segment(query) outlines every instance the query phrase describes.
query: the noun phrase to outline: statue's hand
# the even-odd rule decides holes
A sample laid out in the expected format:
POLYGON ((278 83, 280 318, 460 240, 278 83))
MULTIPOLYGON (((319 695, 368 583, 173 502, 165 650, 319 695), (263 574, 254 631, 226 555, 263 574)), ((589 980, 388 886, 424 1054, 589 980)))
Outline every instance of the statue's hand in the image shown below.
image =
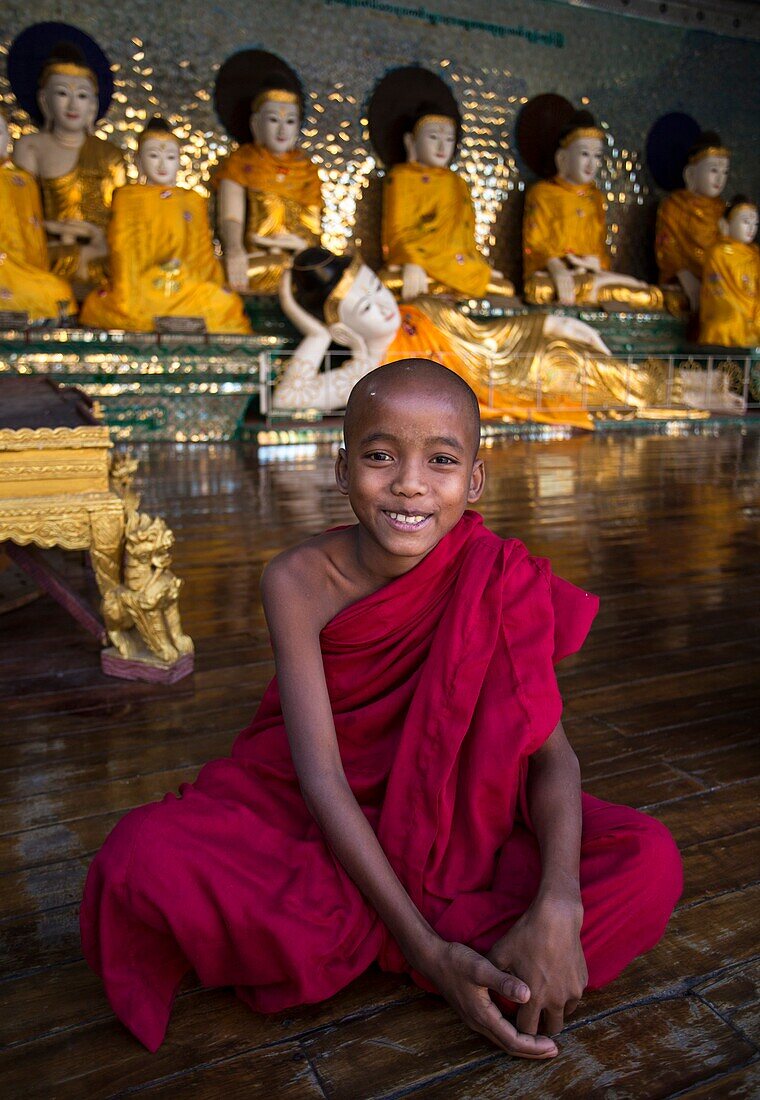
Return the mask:
POLYGON ((244 292, 248 290, 248 254, 243 248, 236 248, 225 252, 224 259, 228 283, 231 289, 238 292, 244 292))
POLYGON ((429 284, 429 279, 424 269, 419 265, 411 263, 403 264, 402 281, 402 300, 407 301, 427 293, 429 284))
POLYGON ((285 269, 282 275, 278 290, 279 299, 282 310, 295 327, 305 336, 316 336, 323 337, 326 342, 325 346, 329 345, 329 335, 327 327, 319 320, 301 307, 295 300, 292 289, 292 275, 290 269, 285 269))
POLYGON ((307 242, 303 239, 295 234, 287 233, 277 235, 267 236, 254 235, 253 239, 253 243, 260 247, 270 251, 275 250, 280 250, 297 252, 307 248, 307 242))
POLYGON ((568 270, 564 270, 553 275, 557 297, 560 304, 570 306, 574 305, 576 300, 575 285, 572 273, 568 270))
POLYGON ((595 255, 587 255, 580 258, 583 267, 586 271, 594 273, 600 273, 602 269, 600 257, 595 255))
POLYGON ((105 242, 105 236, 102 229, 90 222, 77 220, 57 220, 49 219, 44 221, 44 226, 49 235, 60 238, 61 243, 65 245, 73 245, 77 243, 90 243, 94 238, 99 237, 105 242))
POLYGON ((504 279, 504 274, 500 270, 493 268, 490 269, 490 274, 493 279, 504 279))
POLYGON ((677 274, 678 280, 689 301, 690 308, 692 313, 697 313, 699 310, 701 282, 692 272, 687 269, 682 269, 677 274))
POLYGON ((545 336, 564 339, 570 342, 583 344, 605 356, 611 355, 610 350, 599 335, 591 326, 577 318, 557 316, 550 314, 546 316, 543 332, 545 336))

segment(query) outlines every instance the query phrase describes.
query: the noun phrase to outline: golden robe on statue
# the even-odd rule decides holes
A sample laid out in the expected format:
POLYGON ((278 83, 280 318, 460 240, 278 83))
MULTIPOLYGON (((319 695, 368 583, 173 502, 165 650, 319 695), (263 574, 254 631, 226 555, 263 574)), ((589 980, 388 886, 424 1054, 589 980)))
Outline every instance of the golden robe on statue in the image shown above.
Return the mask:
POLYGON ((319 244, 321 237, 321 221, 323 205, 318 169, 310 159, 297 150, 276 156, 265 147, 249 143, 240 146, 221 163, 213 179, 216 187, 224 180, 229 180, 245 188, 247 201, 245 245, 250 255, 248 275, 250 293, 276 293, 283 270, 291 253, 262 249, 256 242, 255 237, 272 237, 284 234, 293 234, 303 239, 306 247, 319 244))
POLYGON ((657 215, 656 236, 656 257, 660 275, 660 284, 675 282, 678 271, 687 269, 698 279, 702 278, 705 253, 717 241, 719 234, 719 220, 726 209, 723 198, 703 196, 683 188, 672 193, 660 203, 657 215))
POLYGON ((669 388, 667 363, 656 361, 638 367, 601 355, 595 348, 544 334, 545 317, 540 314, 474 321, 438 298, 420 298, 412 305, 401 306, 402 325, 384 357, 386 362, 409 357, 430 357, 460 375, 477 394, 483 419, 530 421, 589 429, 593 427, 592 411, 604 412, 608 418, 701 418, 708 414, 692 405, 687 392, 690 384, 678 371, 669 388))
MULTIPOLYGON (((547 262, 554 258, 562 259, 570 254, 580 257, 594 256, 599 259, 602 271, 610 271, 610 258, 607 246, 606 204, 599 189, 593 182, 586 185, 577 185, 558 176, 551 180, 540 181, 530 189, 526 201, 523 228, 524 295, 527 302, 545 305, 556 298, 555 284, 547 269, 547 262)), ((663 298, 658 287, 634 287, 611 283, 595 290, 594 273, 573 271, 577 305, 618 302, 642 309, 663 309, 663 298)))
POLYGON ((161 316, 202 317, 209 333, 251 333, 239 296, 225 288, 222 268, 214 254, 205 198, 192 190, 148 184, 131 184, 116 192, 109 229, 110 265, 110 285, 91 292, 83 304, 80 319, 83 325, 99 328, 147 332, 155 330, 155 318, 161 316))
POLYGON ((0 310, 26 313, 31 322, 76 315, 77 307, 69 283, 50 272, 39 192, 34 177, 6 160, 0 167, 0 310))
MULTIPOLYGON (((82 146, 77 163, 71 171, 60 177, 39 179, 45 219, 53 221, 86 221, 106 230, 108 223, 114 191, 123 185, 126 178, 124 161, 120 150, 109 142, 89 135, 82 146)), ((75 278, 79 265, 79 245, 53 242, 49 243, 49 253, 53 272, 65 278, 75 278)), ((106 276, 107 262, 102 259, 90 263, 89 281, 97 286, 106 276)))
POLYGON ((400 274, 387 268, 399 268, 408 263, 422 267, 431 281, 430 294, 454 292, 462 297, 481 298, 488 292, 510 295, 515 291, 505 279, 492 280, 490 265, 477 249, 475 235, 475 217, 469 189, 465 180, 449 168, 430 167, 412 162, 395 165, 386 176, 383 199, 382 238, 383 257, 386 267, 381 274, 384 282, 395 291, 401 284, 400 274))
POLYGON ((722 238, 708 250, 704 264, 700 304, 700 343, 731 347, 753 347, 760 344, 760 251, 756 245, 741 242, 728 238, 722 238))

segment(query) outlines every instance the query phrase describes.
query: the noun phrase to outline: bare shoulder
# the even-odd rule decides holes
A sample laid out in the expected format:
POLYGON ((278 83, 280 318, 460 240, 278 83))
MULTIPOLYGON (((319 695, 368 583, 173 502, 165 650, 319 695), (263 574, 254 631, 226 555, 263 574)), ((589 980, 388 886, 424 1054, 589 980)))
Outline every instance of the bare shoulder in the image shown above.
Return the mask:
POLYGON ((14 143, 13 158, 14 162, 21 168, 32 171, 36 170, 38 154, 41 148, 41 140, 43 136, 40 132, 33 132, 21 137, 14 143))
POLYGON ((321 630, 339 611, 359 597, 361 593, 349 567, 351 537, 349 528, 316 536, 277 555, 265 568, 261 582, 262 599, 270 626, 281 620, 295 621, 321 630))

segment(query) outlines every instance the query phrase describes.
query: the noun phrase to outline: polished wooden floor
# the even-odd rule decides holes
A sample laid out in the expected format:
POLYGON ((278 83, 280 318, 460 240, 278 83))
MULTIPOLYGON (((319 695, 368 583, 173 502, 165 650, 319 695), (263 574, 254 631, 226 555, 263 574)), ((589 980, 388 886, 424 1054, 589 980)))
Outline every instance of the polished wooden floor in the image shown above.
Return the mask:
POLYGON ((184 578, 183 619, 198 648, 195 676, 168 688, 109 680, 100 673, 96 645, 47 597, 0 618, 0 881, 2 1097, 94 1098, 118 1096, 289 1098, 451 1097, 487 1100, 505 1097, 747 1097, 760 1095, 758 764, 760 561, 760 432, 675 437, 616 434, 545 443, 505 441, 486 451, 489 483, 482 510, 493 529, 522 538, 537 553, 551 557, 557 572, 602 595, 602 609, 587 646, 562 669, 567 729, 583 763, 586 790, 644 808, 669 825, 683 851, 686 890, 664 940, 608 990, 588 996, 562 1040, 562 1055, 549 1065, 512 1062, 465 1029, 444 1004, 397 978, 371 972, 329 1003, 271 1018, 255 1017, 227 990, 182 989, 164 1046, 151 1056, 114 1020, 97 981, 81 960, 76 909, 89 859, 123 812, 193 778, 202 761, 224 752, 251 714, 273 669, 256 588, 262 564, 281 548, 349 515, 333 485, 329 447, 279 458, 232 446, 154 447, 141 452, 144 506, 165 516, 176 534, 175 570, 184 578))

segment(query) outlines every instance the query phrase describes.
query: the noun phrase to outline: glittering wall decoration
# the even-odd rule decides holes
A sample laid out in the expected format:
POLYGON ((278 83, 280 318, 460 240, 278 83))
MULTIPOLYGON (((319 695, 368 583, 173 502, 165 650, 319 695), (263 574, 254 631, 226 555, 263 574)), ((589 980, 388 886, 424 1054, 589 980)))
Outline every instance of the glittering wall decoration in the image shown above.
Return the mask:
MULTIPOLYGON (((117 5, 91 0, 37 0, 32 11, 25 0, 5 0, 0 13, 0 54, 5 54, 14 36, 31 22, 49 19, 71 22, 96 38, 114 63, 115 101, 99 132, 133 152, 136 132, 158 110, 173 124, 183 143, 182 180, 207 194, 212 171, 231 146, 213 111, 212 92, 218 66, 236 50, 257 46, 280 54, 298 71, 307 94, 303 144, 320 168, 326 201, 324 244, 339 250, 358 242, 369 261, 378 263, 382 167, 376 164, 366 131, 366 103, 375 83, 392 66, 426 64, 450 82, 463 112, 463 138, 456 167, 470 183, 476 207, 478 239, 493 264, 517 281, 520 277, 520 227, 525 189, 533 180, 514 147, 515 120, 522 104, 538 93, 554 91, 593 111, 608 134, 606 160, 600 181, 609 202, 609 240, 618 268, 652 279, 652 234, 658 193, 645 166, 643 152, 647 130, 662 113, 684 109, 708 128, 717 128, 734 152, 729 191, 743 190, 760 197, 760 169, 755 152, 757 119, 760 115, 759 48, 756 44, 534 0, 505 0, 496 7, 487 0, 433 0, 405 17, 403 4, 329 2, 325 0, 228 0, 224 5, 201 0, 124 0, 117 5)), ((0 96, 13 113, 14 135, 28 126, 28 119, 14 106, 0 57, 0 96)))

